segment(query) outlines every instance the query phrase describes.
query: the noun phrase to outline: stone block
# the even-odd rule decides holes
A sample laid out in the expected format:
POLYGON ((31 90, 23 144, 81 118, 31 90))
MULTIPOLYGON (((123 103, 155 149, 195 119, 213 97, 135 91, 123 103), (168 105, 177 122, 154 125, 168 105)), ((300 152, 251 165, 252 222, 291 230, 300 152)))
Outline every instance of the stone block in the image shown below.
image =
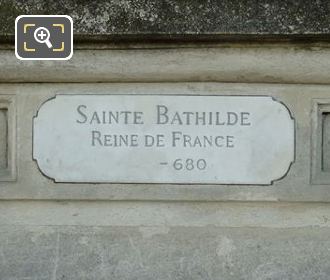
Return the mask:
POLYGON ((211 226, 201 228, 189 227, 172 227, 163 232, 148 228, 120 227, 86 227, 82 226, 62 227, 38 226, 40 227, 1 226, 0 233, 0 279, 33 279, 44 280, 48 279, 61 280, 67 279, 74 280, 106 280, 110 279, 135 280, 139 279, 180 280, 190 279, 195 280, 235 280, 239 279, 246 280, 280 280, 284 279, 301 280, 317 279, 322 280, 328 280, 330 271, 329 254, 329 229, 315 228, 292 229, 234 228, 215 228, 211 226))

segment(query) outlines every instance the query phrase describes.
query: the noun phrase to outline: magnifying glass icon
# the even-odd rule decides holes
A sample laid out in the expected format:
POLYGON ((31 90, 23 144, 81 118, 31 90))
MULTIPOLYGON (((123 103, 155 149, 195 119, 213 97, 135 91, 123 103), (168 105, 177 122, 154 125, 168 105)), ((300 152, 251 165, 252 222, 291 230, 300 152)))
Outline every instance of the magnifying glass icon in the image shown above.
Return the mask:
POLYGON ((38 27, 34 32, 34 39, 39 43, 44 43, 46 44, 48 48, 52 48, 52 45, 49 39, 50 37, 50 33, 48 29, 44 27, 38 27))

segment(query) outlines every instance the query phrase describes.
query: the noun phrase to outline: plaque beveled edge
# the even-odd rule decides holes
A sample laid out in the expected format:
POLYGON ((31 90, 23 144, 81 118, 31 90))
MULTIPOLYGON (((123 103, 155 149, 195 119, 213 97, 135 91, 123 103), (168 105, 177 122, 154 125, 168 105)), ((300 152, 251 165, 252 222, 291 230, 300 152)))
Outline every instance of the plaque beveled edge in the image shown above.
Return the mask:
POLYGON ((270 96, 274 102, 278 102, 279 103, 286 108, 288 115, 289 113, 290 118, 293 123, 293 158, 288 167, 286 172, 280 177, 276 179, 272 180, 270 185, 273 185, 275 181, 276 182, 279 181, 285 178, 289 173, 293 164, 296 162, 296 123, 295 118, 294 118, 292 113, 289 108, 283 101, 279 100, 272 96, 270 96))

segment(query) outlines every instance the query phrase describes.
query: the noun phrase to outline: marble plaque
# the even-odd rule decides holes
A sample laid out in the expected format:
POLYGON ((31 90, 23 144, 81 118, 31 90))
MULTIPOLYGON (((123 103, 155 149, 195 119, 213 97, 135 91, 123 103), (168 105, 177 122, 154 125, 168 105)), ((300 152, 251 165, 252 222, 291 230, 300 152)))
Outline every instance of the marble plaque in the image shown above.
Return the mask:
POLYGON ((186 184, 261 184, 266 185, 285 176, 294 160, 295 140, 294 121, 285 105, 268 96, 237 96, 163 95, 89 95, 59 95, 45 102, 40 108, 34 120, 33 131, 33 155, 42 173, 57 182, 78 183, 151 183, 186 184))

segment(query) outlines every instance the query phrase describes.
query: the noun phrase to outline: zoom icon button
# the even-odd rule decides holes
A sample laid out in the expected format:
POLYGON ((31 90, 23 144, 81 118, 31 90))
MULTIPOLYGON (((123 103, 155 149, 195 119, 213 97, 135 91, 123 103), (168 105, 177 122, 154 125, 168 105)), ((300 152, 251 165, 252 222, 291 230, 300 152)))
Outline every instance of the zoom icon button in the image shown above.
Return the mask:
POLYGON ((73 23, 71 17, 67 16, 51 15, 41 15, 43 16, 35 15, 23 15, 16 18, 15 25, 15 53, 17 58, 21 60, 67 60, 71 58, 73 53, 73 23))

